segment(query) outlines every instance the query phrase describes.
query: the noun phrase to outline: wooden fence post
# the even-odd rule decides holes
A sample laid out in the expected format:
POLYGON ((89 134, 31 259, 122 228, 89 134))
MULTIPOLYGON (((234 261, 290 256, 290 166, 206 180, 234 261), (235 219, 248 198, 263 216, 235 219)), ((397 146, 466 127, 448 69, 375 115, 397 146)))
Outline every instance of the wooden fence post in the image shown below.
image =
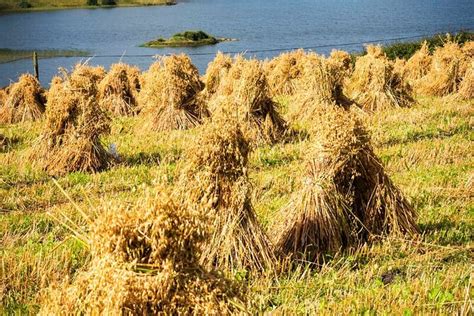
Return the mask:
POLYGON ((37 80, 39 80, 39 69, 38 60, 38 56, 36 52, 33 52, 33 63, 34 71, 34 75, 37 80))

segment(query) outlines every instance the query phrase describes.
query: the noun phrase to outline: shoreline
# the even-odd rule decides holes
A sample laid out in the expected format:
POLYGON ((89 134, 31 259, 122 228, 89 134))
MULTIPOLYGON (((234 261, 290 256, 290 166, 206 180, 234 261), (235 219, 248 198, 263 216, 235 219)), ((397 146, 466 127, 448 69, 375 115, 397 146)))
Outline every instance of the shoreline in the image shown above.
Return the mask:
POLYGON ((12 8, 0 9, 0 16, 5 15, 23 13, 29 13, 51 11, 69 10, 80 9, 89 9, 93 10, 100 9, 126 8, 141 7, 168 6, 172 6, 178 4, 176 0, 169 1, 165 0, 161 3, 150 4, 130 3, 126 3, 114 5, 101 5, 93 6, 89 5, 67 6, 46 6, 26 8, 12 8))

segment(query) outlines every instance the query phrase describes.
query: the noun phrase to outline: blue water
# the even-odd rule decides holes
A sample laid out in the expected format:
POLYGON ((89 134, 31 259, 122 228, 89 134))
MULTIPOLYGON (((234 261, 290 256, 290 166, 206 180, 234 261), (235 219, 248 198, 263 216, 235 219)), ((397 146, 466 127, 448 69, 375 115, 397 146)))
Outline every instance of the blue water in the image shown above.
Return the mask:
MULTIPOLYGON (((15 49, 74 49, 87 50, 98 57, 90 58, 89 63, 108 66, 119 61, 137 65, 145 70, 153 61, 153 57, 131 57, 127 55, 165 54, 179 52, 191 53, 193 61, 203 73, 216 51, 250 51, 296 47, 329 46, 313 50, 326 55, 333 47, 350 51, 361 50, 362 44, 342 46, 337 44, 360 42, 456 31, 462 29, 474 30, 474 0, 301 0, 297 1, 279 0, 182 0, 175 6, 142 7, 138 8, 86 9, 25 13, 0 15, 0 47, 15 49), (160 36, 168 36, 187 29, 200 29, 216 36, 238 38, 238 42, 226 42, 213 46, 173 49, 154 49, 137 47, 142 43, 160 36), (102 55, 118 55, 123 57, 99 57, 102 55)), ((59 67, 70 68, 83 58, 73 57, 40 60, 40 74, 42 83, 46 85, 59 67)), ((0 87, 17 78, 19 74, 32 71, 31 60, 24 60, 0 65, 0 87)), ((276 50, 249 54, 261 58, 269 58, 281 53, 276 50)))

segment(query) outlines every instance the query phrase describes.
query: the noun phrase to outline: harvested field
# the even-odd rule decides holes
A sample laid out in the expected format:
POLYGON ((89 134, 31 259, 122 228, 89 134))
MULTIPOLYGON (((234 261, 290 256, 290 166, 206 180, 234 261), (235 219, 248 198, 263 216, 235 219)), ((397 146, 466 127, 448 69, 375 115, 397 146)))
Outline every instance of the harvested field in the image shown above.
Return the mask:
MULTIPOLYGON (((82 65, 55 78, 47 95, 44 119, 0 124, 0 160, 0 314, 76 314, 152 314, 163 312, 190 314, 470 314, 472 309, 473 239, 473 127, 472 70, 469 65, 469 44, 453 49, 462 56, 457 86, 444 96, 409 95, 404 70, 407 64, 399 62, 397 67, 375 48, 357 61, 353 70, 346 53, 338 52, 327 58, 306 52, 303 77, 294 79, 295 90, 288 94, 273 96, 262 62, 236 57, 230 66, 228 57, 221 55, 202 81, 187 56, 163 57, 140 78, 139 115, 110 117, 100 100, 100 84, 109 82, 103 69, 82 65), (302 137, 278 138, 294 127, 302 137)), ((117 97, 128 91, 125 83, 112 92, 117 97)), ((429 75, 439 56, 435 53, 430 69, 420 80, 429 75)), ((133 82, 121 72, 119 83, 133 82)))

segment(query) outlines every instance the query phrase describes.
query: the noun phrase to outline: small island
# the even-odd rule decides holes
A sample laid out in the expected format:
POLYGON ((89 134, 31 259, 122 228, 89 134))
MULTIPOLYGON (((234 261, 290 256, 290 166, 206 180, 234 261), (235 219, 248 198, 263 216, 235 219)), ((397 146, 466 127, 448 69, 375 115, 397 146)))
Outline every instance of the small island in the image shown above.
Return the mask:
POLYGON ((144 47, 158 48, 171 47, 192 47, 208 45, 214 45, 221 42, 228 41, 233 41, 236 39, 226 38, 217 38, 210 35, 202 31, 187 31, 175 34, 168 39, 160 38, 150 41, 142 45, 144 47))

